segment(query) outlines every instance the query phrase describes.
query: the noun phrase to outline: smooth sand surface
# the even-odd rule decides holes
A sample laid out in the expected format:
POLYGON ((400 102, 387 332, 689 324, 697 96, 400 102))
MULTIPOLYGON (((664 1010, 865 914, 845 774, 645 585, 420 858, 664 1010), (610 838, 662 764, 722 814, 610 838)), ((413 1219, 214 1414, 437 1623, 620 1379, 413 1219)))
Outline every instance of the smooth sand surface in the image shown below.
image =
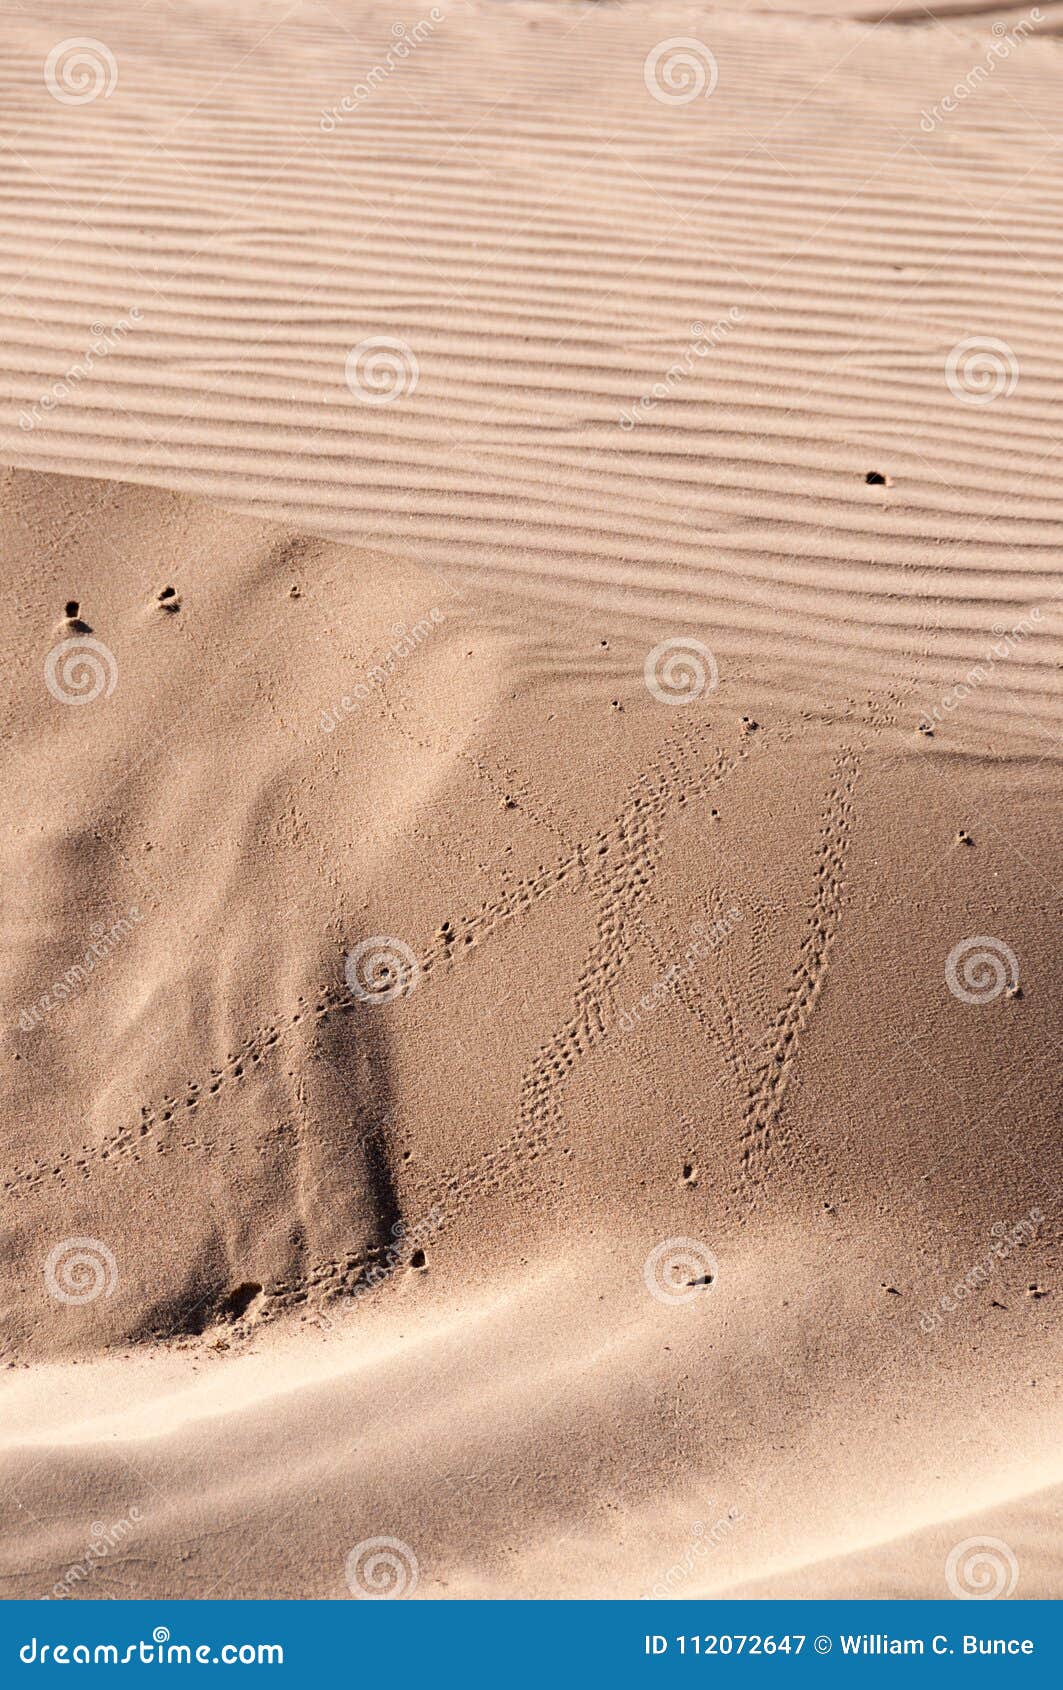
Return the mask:
POLYGON ((7 1596, 579 1596, 1059 1594, 1059 1006, 1060 658, 1058 45, 1053 10, 928 133, 920 122, 987 52, 997 14, 913 22, 656 7, 454 6, 330 128, 321 122, 396 39, 388 7, 94 7, 118 80, 85 105, 53 98, 40 66, 84 18, 48 5, 5 14, 0 387, 4 919, 0 1587, 7 1596), (649 92, 646 55, 677 35, 712 44, 714 91, 675 105, 649 92), (400 344, 387 370, 348 357, 376 335, 400 344))

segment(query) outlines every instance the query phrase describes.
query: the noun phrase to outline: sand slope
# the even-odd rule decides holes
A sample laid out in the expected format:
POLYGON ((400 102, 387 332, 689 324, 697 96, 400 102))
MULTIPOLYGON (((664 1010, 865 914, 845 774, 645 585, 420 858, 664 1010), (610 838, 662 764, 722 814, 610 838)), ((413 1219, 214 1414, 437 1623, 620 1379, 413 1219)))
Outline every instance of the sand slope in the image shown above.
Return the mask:
POLYGON ((996 42, 990 17, 894 23, 651 7, 453 6, 345 112, 343 94, 386 60, 395 12, 312 5, 93 9, 118 80, 86 105, 52 98, 41 65, 83 17, 20 7, 3 67, 0 396, 4 817, 2 1563, 6 1594, 348 1595, 347 1553, 375 1536, 397 1540, 418 1595, 950 1594, 949 1554, 984 1534, 1005 1542, 1021 1597, 1058 1591, 1058 1121, 1060 635, 1055 11, 927 132, 921 120, 996 42), (646 54, 677 35, 707 44, 719 78, 711 97, 669 105, 646 87, 646 54), (347 957, 380 936, 411 990, 373 1003, 347 957), (350 352, 374 335, 400 343, 387 402, 350 352))
MULTIPOLYGON (((441 567, 474 562, 530 593, 627 618, 667 603, 672 616, 711 621, 720 644, 786 655, 765 624, 771 609, 786 608, 790 650, 826 663, 837 637, 867 663, 902 655, 925 619, 958 680, 993 632, 1051 589, 1059 530, 1054 403, 1061 367, 1055 294, 1058 263, 1057 41, 1036 34, 1000 51, 987 15, 925 27, 653 7, 443 6, 402 60, 386 59, 396 14, 385 7, 96 7, 93 26, 117 67, 101 60, 99 98, 73 107, 50 97, 40 69, 50 48, 84 21, 18 10, 4 73, 2 452, 18 464, 144 479, 220 497, 359 544, 369 536, 441 567), (702 41, 718 77, 712 96, 672 105, 647 89, 646 56, 677 36, 702 41), (380 335, 401 344, 394 403, 365 403, 344 379, 350 349, 380 335), (943 117, 932 112, 980 64, 982 79, 943 117), (973 341, 959 361, 960 399, 945 380, 949 353, 973 341), (868 471, 892 475, 892 490, 864 486, 868 471), (980 383, 1010 385, 990 404, 980 383)), ((1027 673, 1003 709, 1025 733, 1025 687, 1046 691, 1027 673)), ((653 86, 670 93, 665 55, 653 86)))
MULTIPOLYGON (((105 1573, 132 1591, 342 1594, 346 1550, 377 1534, 412 1545, 425 1572, 422 1593, 639 1594, 683 1573, 684 1593, 812 1577, 797 1570, 847 1550, 864 1558, 824 1569, 822 1589, 891 1583, 869 1547, 1058 1482, 1050 1343, 1058 1302, 1054 1034, 1056 970, 1048 881, 1053 760, 1000 756, 975 691, 963 719, 981 754, 914 729, 922 682, 914 670, 903 745, 889 709, 788 712, 750 664, 685 705, 663 703, 644 683, 645 644, 497 594, 432 600, 435 576, 154 491, 15 474, 5 483, 3 559, 18 615, 7 674, 7 785, 22 801, 5 834, 5 884, 18 886, 6 954, 6 1401, 10 1589, 25 1594, 62 1578, 94 1522, 140 1518, 105 1573), (1021 968, 1022 994, 961 1003, 945 985, 944 961, 960 940, 998 934, 1021 968), (416 960, 413 990, 378 1004, 351 994, 344 957, 375 933, 416 960), (58 637, 98 640, 111 655, 96 699, 67 705, 46 686, 43 660, 58 637), (27 1032, 19 1018, 134 906, 139 917, 27 1032), (78 1279, 61 1245, 94 1239, 97 1280, 78 1279), (399 625, 429 629, 411 653, 381 665, 399 625), (75 594, 92 635, 73 636, 54 611, 75 594), (663 1299, 647 1289, 646 1263, 663 1244, 663 1299)), ((895 1589, 943 1595, 939 1528, 895 1589)), ((1024 1558, 1025 1594, 1043 1590, 1055 1538, 1024 1558)))

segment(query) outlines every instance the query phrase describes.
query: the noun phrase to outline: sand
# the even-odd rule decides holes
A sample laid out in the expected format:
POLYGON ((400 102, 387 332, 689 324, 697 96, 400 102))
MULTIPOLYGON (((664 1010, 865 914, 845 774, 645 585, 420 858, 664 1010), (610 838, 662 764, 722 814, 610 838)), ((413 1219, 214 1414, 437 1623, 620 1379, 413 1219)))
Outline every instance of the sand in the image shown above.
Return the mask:
POLYGON ((95 7, 97 98, 54 98, 41 67, 85 17, 51 4, 11 10, 3 69, 0 402, 5 907, 0 1588, 6 1596, 1049 1596, 1060 1591, 1058 1006, 1059 585, 1057 7, 1017 35, 1024 14, 820 7, 785 15, 656 6, 446 5, 413 17, 383 6, 125 4, 95 7), (677 37, 695 41, 696 99, 656 98, 646 58, 677 37))

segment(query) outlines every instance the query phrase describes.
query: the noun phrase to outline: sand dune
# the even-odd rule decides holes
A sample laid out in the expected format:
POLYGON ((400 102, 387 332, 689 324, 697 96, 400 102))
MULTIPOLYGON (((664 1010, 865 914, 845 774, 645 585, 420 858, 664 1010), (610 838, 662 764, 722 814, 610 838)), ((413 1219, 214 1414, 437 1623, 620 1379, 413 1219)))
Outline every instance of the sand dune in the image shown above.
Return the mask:
POLYGON ((364 1545, 388 1538, 392 1582, 418 1596, 958 1595, 979 1538, 1012 1595, 1052 1595, 1060 1571, 1058 999, 1060 672, 1056 92, 1058 7, 1016 34, 1026 14, 878 11, 451 5, 403 19, 409 51, 388 61, 398 13, 382 6, 97 6, 99 95, 83 103, 52 97, 41 67, 84 18, 51 5, 11 11, 2 85, 0 422, 5 817, 2 1548, 5 1595, 364 1595, 364 1545), (675 102, 655 48, 689 36, 711 95, 675 102), (941 103, 1003 41, 952 112, 941 103))
MULTIPOLYGON (((641 1594, 684 1573, 677 1594, 809 1579, 808 1564, 832 1558, 822 1589, 888 1577, 867 1545, 921 1531, 933 1546, 904 1577, 944 1595, 934 1524, 1058 1482, 1051 1368, 1058 1162, 1051 1069, 1056 960, 1044 899, 1052 762, 997 754, 974 692, 965 725, 981 755, 916 731, 922 687, 914 671, 903 736, 888 710, 787 712, 750 665, 678 708, 646 687, 644 643, 470 590, 431 603, 435 575, 154 491, 14 473, 4 491, 4 557, 20 620, 9 676, 8 787, 22 794, 22 821, 6 830, 5 883, 19 886, 8 943, 7 1401, 10 1588, 20 1594, 61 1582, 93 1524, 138 1519, 103 1573, 127 1592, 342 1594, 346 1550, 377 1535, 414 1547, 426 1594, 641 1594), (943 972, 956 943, 984 933, 1021 962, 1022 993, 961 1002, 943 972), (60 637, 101 643, 98 697, 71 708, 44 683, 42 653, 60 637), (378 932, 413 971, 406 995, 372 1003, 349 987, 345 958, 378 932), (396 625, 427 630, 409 653, 388 660, 396 625), (104 953, 59 996, 71 968, 101 933, 104 953), (52 620, 76 591, 86 636, 52 620)), ((1027 1595, 1050 1575, 1026 1557, 1027 1595)))
POLYGON ((712 622, 719 641, 763 640, 764 611, 783 604, 806 658, 828 662, 835 640, 898 660, 929 618, 958 681, 994 632, 1052 589, 1060 519, 1053 412, 1061 370, 1056 315, 1055 39, 1008 36, 1008 58, 982 15, 935 29, 725 12, 710 15, 713 97, 673 104, 650 96, 644 62, 657 43, 702 29, 688 8, 445 7, 389 69, 394 14, 385 7, 103 7, 93 17, 118 70, 112 92, 75 108, 48 97, 39 71, 63 13, 12 20, 18 51, 4 69, 4 402, 0 450, 20 465, 153 481, 451 568, 472 561, 531 595, 626 617, 667 600, 674 616, 712 622), (387 373, 356 359, 355 393, 345 377, 351 349, 382 335, 399 345, 391 403, 364 402, 387 373), (946 115, 940 103, 988 55, 982 81, 946 115), (219 55, 213 81, 192 73, 207 41, 219 55), (945 377, 949 353, 973 341, 958 363, 958 398, 945 377), (1018 375, 1003 404, 976 402, 1018 375), (865 487, 867 472, 891 476, 892 489, 865 487))

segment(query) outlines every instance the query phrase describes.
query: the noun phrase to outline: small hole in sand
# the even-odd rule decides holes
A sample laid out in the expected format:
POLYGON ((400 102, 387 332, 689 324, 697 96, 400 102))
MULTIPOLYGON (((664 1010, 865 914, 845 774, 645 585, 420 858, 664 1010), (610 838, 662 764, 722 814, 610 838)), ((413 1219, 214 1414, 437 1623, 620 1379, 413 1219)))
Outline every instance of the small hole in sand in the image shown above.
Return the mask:
POLYGON ((74 619, 78 618, 80 611, 80 606, 79 601, 71 600, 66 603, 65 610, 65 614, 68 619, 74 619))
POLYGON ((218 1315, 222 1318, 235 1321, 241 1319, 248 1311, 255 1300, 262 1292, 262 1284, 255 1282, 243 1282, 232 1289, 218 1306, 218 1315))
POLYGON ((893 482, 892 477, 879 471, 872 470, 866 473, 865 480, 868 485, 875 485, 892 486, 893 482))
POLYGON ((426 1268, 426 1257, 423 1249, 415 1249, 410 1258, 410 1266, 415 1269, 422 1270, 426 1268))

